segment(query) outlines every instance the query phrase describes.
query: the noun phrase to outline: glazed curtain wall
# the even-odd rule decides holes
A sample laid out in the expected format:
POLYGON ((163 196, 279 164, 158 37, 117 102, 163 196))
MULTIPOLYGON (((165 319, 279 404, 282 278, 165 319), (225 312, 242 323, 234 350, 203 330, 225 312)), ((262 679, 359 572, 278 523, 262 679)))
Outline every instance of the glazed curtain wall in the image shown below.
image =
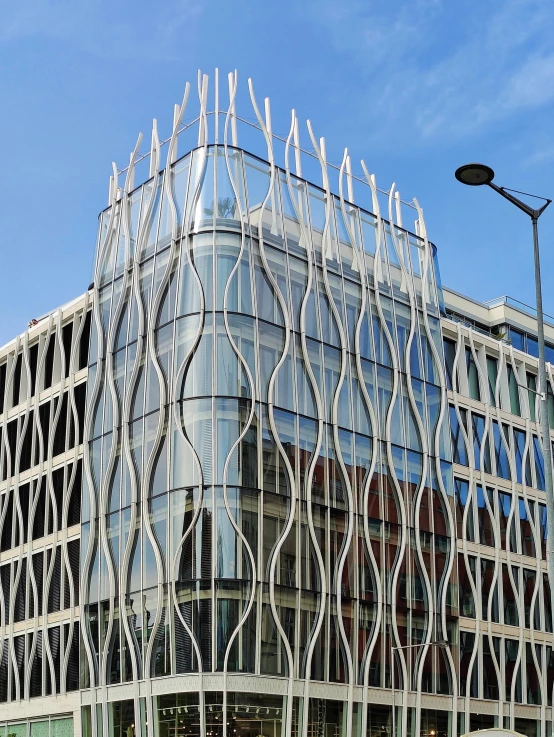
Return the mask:
MULTIPOLYGON (((128 181, 122 195, 101 218, 95 278, 94 323, 89 371, 82 537, 84 624, 83 687, 175 674, 218 671, 273 675, 301 679, 371 686, 391 686, 391 645, 423 643, 422 649, 397 652, 396 688, 454 693, 456 652, 424 645, 439 637, 457 641, 453 631, 457 610, 452 573, 454 557, 453 495, 438 306, 439 298, 431 245, 405 230, 238 150, 205 145, 130 194, 128 181)), ((292 700, 283 714, 291 725, 292 700)), ((351 721, 353 692, 346 706, 351 721)))

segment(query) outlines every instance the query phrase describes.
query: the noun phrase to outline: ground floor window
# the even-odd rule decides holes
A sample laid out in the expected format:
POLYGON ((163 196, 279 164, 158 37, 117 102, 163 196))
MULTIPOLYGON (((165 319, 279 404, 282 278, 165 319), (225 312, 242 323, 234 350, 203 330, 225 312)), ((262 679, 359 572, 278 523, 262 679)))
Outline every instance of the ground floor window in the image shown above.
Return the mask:
POLYGON ((8 722, 0 722, 0 737, 73 737, 73 720, 72 716, 59 716, 33 720, 28 720, 8 722))
MULTIPOLYGON (((152 716, 154 734, 159 737, 223 737, 225 725, 227 737, 298 737, 304 733, 303 719, 307 719, 307 734, 311 737, 347 737, 350 719, 352 737, 393 737, 396 725, 396 737, 405 734, 409 737, 453 737, 452 712, 423 708, 418 716, 415 708, 409 707, 404 716, 400 707, 396 707, 396 722, 393 726, 392 706, 368 703, 365 718, 363 704, 355 702, 349 718, 347 703, 341 700, 310 698, 306 709, 301 698, 294 697, 289 713, 286 695, 228 691, 226 696, 220 691, 207 691, 202 694, 192 691, 154 696, 152 702, 152 712, 147 711, 145 698, 110 702, 104 715, 101 705, 82 707, 82 737, 146 737, 148 714, 152 716), (107 723, 108 735, 103 734, 103 727, 107 723), (93 729, 93 715, 97 725, 93 729)), ((58 719, 0 724, 0 737, 73 737, 73 719, 58 719)), ((458 713, 458 734, 497 727, 495 715, 470 713, 467 725, 464 713, 458 713)), ((537 720, 515 718, 514 730, 526 737, 540 737, 537 720)), ((504 727, 509 729, 510 725, 505 720, 504 727)))
POLYGON ((515 731, 528 737, 538 737, 538 725, 537 720, 526 719, 522 718, 515 718, 515 723, 514 725, 515 731))
POLYGON ((489 714, 478 714, 470 713, 470 719, 469 728, 464 731, 466 732, 492 728, 498 726, 497 721, 497 717, 493 715, 489 714))

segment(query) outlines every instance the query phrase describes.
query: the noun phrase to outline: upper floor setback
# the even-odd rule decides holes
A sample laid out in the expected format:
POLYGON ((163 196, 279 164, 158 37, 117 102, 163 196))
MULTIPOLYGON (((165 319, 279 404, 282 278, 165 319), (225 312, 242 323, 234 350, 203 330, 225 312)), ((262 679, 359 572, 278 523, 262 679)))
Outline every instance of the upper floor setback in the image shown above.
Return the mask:
MULTIPOLYGON (((458 310, 457 315, 448 315, 442 318, 442 327, 446 380, 447 388, 463 399, 464 405, 471 406, 478 411, 484 411, 484 404, 494 409, 499 418, 509 420, 524 429, 526 419, 535 424, 538 420, 538 360, 530 343, 534 339, 530 330, 536 327, 536 319, 514 306, 506 298, 490 309, 445 288, 445 301, 447 314, 454 303, 458 310), (524 337, 528 344, 517 343, 509 338, 516 334, 524 337), (462 320, 459 316, 462 309, 466 309, 462 320), (489 331, 485 330, 487 315, 489 331), (525 335, 523 328, 530 332, 525 335)), ((548 405, 550 428, 554 431, 554 347, 547 346, 547 375, 548 405)), ((551 339, 554 346, 554 326, 545 325, 546 340, 551 339)))
MULTIPOLYGON (((449 319, 465 325, 484 335, 490 335, 494 338, 512 346, 516 350, 538 358, 537 323, 536 309, 506 295, 483 303, 476 301, 449 288, 443 286, 444 312, 449 319)), ((545 314, 545 356, 547 361, 554 365, 554 318, 545 314)))

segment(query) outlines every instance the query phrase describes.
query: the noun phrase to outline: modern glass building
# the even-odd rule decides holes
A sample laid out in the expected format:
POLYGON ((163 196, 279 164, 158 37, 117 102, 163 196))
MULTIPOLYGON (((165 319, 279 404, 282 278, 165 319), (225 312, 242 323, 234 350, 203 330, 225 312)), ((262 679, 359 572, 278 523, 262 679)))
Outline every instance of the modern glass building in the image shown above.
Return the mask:
MULTIPOLYGON (((111 178, 109 206, 100 216, 92 285, 82 297, 36 322, 0 352, 0 737, 82 735, 86 737, 357 737, 454 736, 494 726, 536 737, 552 735, 552 616, 545 558, 546 522, 543 463, 536 413, 536 322, 530 309, 505 299, 484 306, 443 288, 419 204, 404 202, 396 190, 380 191, 363 162, 356 177, 346 151, 340 167, 333 166, 308 122, 310 153, 302 149, 295 112, 286 139, 273 135, 269 101, 261 112, 250 84, 251 122, 237 114, 237 77, 231 73, 225 111, 217 73, 212 94, 206 76, 199 77, 197 111, 186 98, 175 109, 172 134, 162 143, 154 124, 150 152, 139 155, 140 137, 128 167, 111 178)), ((547 326, 547 338, 554 346, 554 326, 547 326)))

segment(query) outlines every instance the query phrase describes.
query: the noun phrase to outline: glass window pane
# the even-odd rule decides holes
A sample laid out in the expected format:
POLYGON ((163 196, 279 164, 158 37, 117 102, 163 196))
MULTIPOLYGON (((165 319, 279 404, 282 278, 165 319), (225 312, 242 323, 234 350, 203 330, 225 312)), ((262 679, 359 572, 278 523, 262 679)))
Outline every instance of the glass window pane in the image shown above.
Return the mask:
POLYGON ((444 338, 443 344, 444 348, 446 375, 447 388, 452 390, 454 386, 454 363, 456 348, 456 344, 454 341, 444 338))
POLYGON ((536 400, 537 382, 537 378, 534 374, 528 373, 527 374, 528 397, 530 412, 530 418, 534 423, 536 420, 536 400))
POLYGON ((538 343, 537 339, 527 334, 527 352, 534 357, 538 358, 538 343))
POLYGON ((492 406, 496 406, 496 402, 495 398, 497 377, 498 371, 498 363, 496 359, 487 355, 487 371, 489 387, 489 394, 490 402, 492 406))
POLYGON ((30 727, 30 733, 31 737, 48 737, 49 733, 49 722, 47 721, 31 722, 30 727))
POLYGON ((456 512, 458 536, 466 539, 472 542, 475 540, 473 516, 472 504, 469 494, 469 485, 468 481, 457 478, 454 479, 455 486, 456 504, 456 512), (466 508, 468 505, 466 525, 464 527, 464 514, 466 514, 466 508))
POLYGON ((471 414, 472 422, 475 466, 477 470, 482 470, 487 473, 491 473, 491 465, 489 439, 489 435, 484 441, 485 418, 473 412, 471 414), (481 456, 483 459, 483 464, 481 464, 481 456))
POLYGON ((465 347, 465 351, 469 397, 473 399, 479 400, 481 399, 480 395, 478 375, 477 369, 472 351, 469 347, 465 347))
POLYGON ((512 344, 514 348, 523 351, 525 350, 524 345, 524 336, 521 332, 514 329, 515 328, 509 327, 509 336, 512 344))
POLYGON ((509 364, 507 365, 509 394, 510 402, 510 411, 517 416, 521 416, 518 381, 512 366, 509 364))
POLYGON ((17 724, 8 724, 8 737, 26 737, 27 733, 27 723, 21 723, 17 724))
POLYGON ((65 718, 63 719, 51 719, 51 737, 73 737, 73 718, 65 718))
MULTIPOLYGON (((466 445, 461 427, 458 418, 455 407, 450 404, 450 422, 453 453, 453 461, 462 465, 468 466, 469 465, 466 445)), ((465 409, 461 408, 460 413, 462 421, 467 433, 467 413, 465 409)))
POLYGON ((545 485, 544 466, 542 449, 541 444, 537 436, 533 435, 533 444, 535 464, 536 480, 537 489, 538 488, 543 491, 545 490, 545 485))
POLYGON ((509 426, 502 424, 502 432, 496 420, 493 423, 493 434, 497 475, 508 480, 511 478, 509 463, 505 443, 509 445, 509 426))

